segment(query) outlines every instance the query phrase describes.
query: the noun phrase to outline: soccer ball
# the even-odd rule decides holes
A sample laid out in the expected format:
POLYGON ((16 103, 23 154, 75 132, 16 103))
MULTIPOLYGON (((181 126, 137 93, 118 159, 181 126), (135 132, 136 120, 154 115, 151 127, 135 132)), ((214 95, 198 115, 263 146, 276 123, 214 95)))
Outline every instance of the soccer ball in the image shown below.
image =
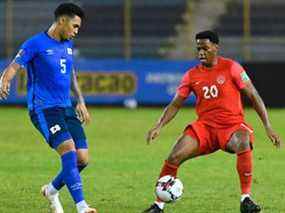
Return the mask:
POLYGON ((169 175, 167 175, 162 177, 157 181, 156 186, 155 192, 158 198, 162 201, 168 203, 174 202, 180 198, 182 196, 183 192, 183 185, 181 181, 179 179, 169 175))

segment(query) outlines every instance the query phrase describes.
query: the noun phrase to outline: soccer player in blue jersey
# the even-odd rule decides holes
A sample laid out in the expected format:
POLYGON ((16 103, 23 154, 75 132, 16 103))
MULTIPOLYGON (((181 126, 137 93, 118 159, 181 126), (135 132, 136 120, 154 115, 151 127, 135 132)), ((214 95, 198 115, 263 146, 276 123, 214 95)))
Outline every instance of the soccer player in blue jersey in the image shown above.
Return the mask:
POLYGON ((85 135, 80 122, 90 122, 90 116, 85 105, 83 97, 77 83, 76 76, 73 66, 73 45, 72 40, 78 33, 84 14, 83 10, 77 5, 70 3, 63 3, 56 8, 55 13, 55 21, 46 32, 39 33, 24 42, 15 58, 12 62, 4 71, 1 77, 0 84, 0 99, 6 99, 9 94, 10 82, 16 74, 19 69, 26 69, 28 78, 27 85, 28 96, 27 94, 29 114, 32 122, 44 137, 50 147, 54 149, 60 156, 62 168, 58 174, 49 184, 42 187, 42 193, 49 200, 53 213, 63 213, 63 209, 58 196, 59 189, 66 185, 76 205, 78 213, 97 213, 96 209, 89 207, 84 199, 81 178, 79 173, 85 168, 88 162, 88 148, 85 135), (78 101, 76 107, 76 113, 72 106, 70 96, 70 88, 73 92, 78 101))

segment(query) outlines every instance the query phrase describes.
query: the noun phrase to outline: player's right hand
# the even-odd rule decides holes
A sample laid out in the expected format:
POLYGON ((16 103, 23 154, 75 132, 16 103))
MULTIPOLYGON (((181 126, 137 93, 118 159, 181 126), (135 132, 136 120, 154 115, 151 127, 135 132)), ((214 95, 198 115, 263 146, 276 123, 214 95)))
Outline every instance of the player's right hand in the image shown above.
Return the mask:
POLYGON ((147 139, 147 144, 151 144, 149 143, 152 142, 155 138, 159 136, 161 128, 162 127, 157 127, 157 126, 153 128, 148 131, 146 141, 147 139))
POLYGON ((5 80, 4 82, 2 77, 0 80, 0 99, 7 99, 8 96, 10 91, 10 82, 6 81, 5 80))

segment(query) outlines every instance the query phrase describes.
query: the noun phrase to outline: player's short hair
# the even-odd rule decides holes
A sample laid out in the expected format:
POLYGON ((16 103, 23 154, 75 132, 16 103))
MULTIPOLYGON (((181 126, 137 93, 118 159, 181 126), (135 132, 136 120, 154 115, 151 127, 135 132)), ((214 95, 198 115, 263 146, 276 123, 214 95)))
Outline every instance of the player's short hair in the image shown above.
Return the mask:
POLYGON ((63 3, 59 5, 54 12, 55 19, 57 19, 61 16, 66 15, 70 17, 74 17, 76 15, 80 17, 81 19, 85 19, 85 15, 83 10, 78 5, 71 3, 63 3))
POLYGON ((219 37, 217 33, 213 31, 207 30, 208 31, 203 31, 196 34, 195 38, 196 40, 199 39, 209 39, 212 43, 219 44, 219 37))

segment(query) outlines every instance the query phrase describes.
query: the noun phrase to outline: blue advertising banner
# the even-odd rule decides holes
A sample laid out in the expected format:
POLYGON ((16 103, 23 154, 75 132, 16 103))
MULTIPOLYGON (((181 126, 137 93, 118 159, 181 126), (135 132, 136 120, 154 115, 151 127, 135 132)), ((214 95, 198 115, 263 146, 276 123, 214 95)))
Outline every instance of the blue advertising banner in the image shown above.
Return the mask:
MULTIPOLYGON (((143 105, 157 105, 166 104, 170 102, 183 75, 188 69, 196 65, 199 61, 179 61, 157 60, 131 60, 129 61, 116 59, 96 60, 80 59, 76 61, 75 67, 78 72, 78 82, 88 104, 99 104, 116 105, 137 103, 143 105)), ((11 94, 5 103, 11 103, 24 104, 26 100, 26 72, 19 72, 11 87, 11 94)), ((193 104, 195 99, 192 95, 187 101, 188 104, 193 104)), ((0 61, 0 69, 3 70, 6 64, 6 61, 0 61)))

